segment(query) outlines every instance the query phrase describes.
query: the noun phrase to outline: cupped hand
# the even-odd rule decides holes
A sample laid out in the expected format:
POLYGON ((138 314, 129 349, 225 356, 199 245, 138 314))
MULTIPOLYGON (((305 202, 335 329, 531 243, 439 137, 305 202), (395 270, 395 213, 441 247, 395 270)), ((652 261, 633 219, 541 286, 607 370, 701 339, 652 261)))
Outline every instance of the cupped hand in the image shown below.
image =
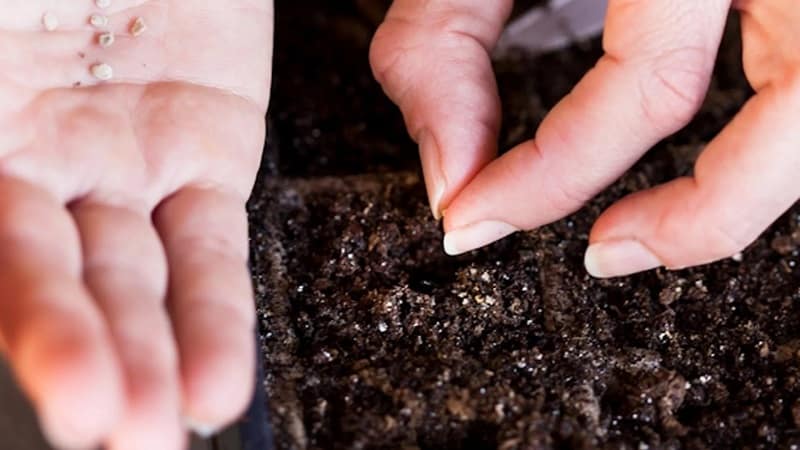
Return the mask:
POLYGON ((495 160, 499 115, 497 88, 488 57, 512 6, 511 0, 489 2, 477 0, 395 1, 373 43, 371 58, 375 75, 402 110, 411 134, 419 143, 432 208, 437 215, 445 211, 445 249, 452 254, 465 252, 502 238, 518 230, 533 229, 574 212, 623 173, 655 143, 689 123, 704 99, 730 7, 741 10, 746 75, 756 93, 732 122, 703 151, 692 175, 627 197, 608 209, 593 227, 586 256, 587 270, 597 277, 620 276, 658 267, 679 268, 707 263, 733 255, 747 246, 800 196, 795 174, 800 168, 800 128, 794 125, 800 115, 800 11, 793 0, 610 0, 603 43, 605 54, 591 71, 548 115, 533 138, 495 160))
POLYGON ((264 133, 263 117, 268 100, 272 34, 271 1, 113 0, 107 9, 100 9, 90 0, 59 2, 3 0, 0 23, 0 266, 0 347, 36 409, 47 436, 58 447, 85 448, 103 443, 110 449, 176 449, 185 444, 185 424, 207 433, 233 420, 244 409, 253 389, 254 345, 254 309, 247 265, 247 229, 245 204, 259 165, 264 133), (107 28, 117 34, 114 44, 106 48, 97 44, 101 30, 88 24, 91 13, 109 16, 107 28), (102 63, 113 69, 113 78, 102 82, 91 69, 102 63), (147 29, 137 37, 130 34, 135 18, 142 18, 147 29), (46 32, 42 22, 47 12, 48 25, 59 25, 46 32))

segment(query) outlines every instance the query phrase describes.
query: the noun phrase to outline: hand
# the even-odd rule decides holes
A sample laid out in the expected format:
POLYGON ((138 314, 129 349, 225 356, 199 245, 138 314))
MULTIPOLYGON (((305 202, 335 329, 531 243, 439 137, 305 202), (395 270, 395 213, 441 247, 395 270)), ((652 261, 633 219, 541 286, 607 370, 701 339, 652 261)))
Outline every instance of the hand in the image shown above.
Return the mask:
POLYGON ((0 266, 0 347, 36 408, 46 434, 56 446, 84 448, 104 443, 111 449, 179 449, 185 442, 184 422, 209 432, 235 419, 245 407, 253 389, 254 347, 254 308, 247 264, 248 250, 245 205, 260 162, 270 75, 272 18, 272 1, 116 0, 104 11, 89 0, 78 2, 5 1, 0 26, 0 266), (98 31, 87 23, 91 13, 108 14, 117 41, 106 49, 97 44, 98 31), (112 79, 103 83, 91 74, 91 66, 105 62, 115 71, 112 79), (53 31, 45 31, 42 25, 45 3, 60 25, 53 31), (134 38, 128 30, 136 17, 144 18, 148 30, 134 38))
MULTIPOLYGON (((534 138, 493 161, 499 121, 498 95, 488 56, 509 14, 512 1, 447 0, 432 1, 396 0, 373 43, 371 59, 376 76, 392 99, 400 105, 412 136, 419 142, 430 199, 435 215, 445 210, 445 249, 452 254, 473 250, 521 229, 533 229, 572 213, 618 177, 655 143, 686 125, 703 102, 732 0, 610 0, 604 39, 605 55, 565 99, 544 120, 534 138)), ((620 276, 661 266, 679 268, 711 262, 732 255, 746 247, 800 196, 796 175, 800 165, 800 128, 795 125, 800 113, 800 10, 792 0, 741 0, 732 5, 741 10, 746 76, 757 93, 719 136, 709 144, 697 162, 694 175, 631 196, 615 204, 599 218, 592 231, 585 261, 590 274, 601 277, 620 276)))

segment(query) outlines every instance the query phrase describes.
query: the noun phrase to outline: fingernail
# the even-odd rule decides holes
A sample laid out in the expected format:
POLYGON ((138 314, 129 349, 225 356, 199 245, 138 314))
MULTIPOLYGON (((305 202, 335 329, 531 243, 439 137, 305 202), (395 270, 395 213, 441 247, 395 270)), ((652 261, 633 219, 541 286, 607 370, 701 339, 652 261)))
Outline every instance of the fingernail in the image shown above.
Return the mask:
POLYGON ((420 154, 422 161, 422 168, 429 199, 429 204, 434 218, 439 221, 442 217, 442 200, 446 191, 446 184, 441 165, 441 158, 440 151, 434 138, 427 130, 423 130, 420 134, 418 141, 420 154))
POLYGON ((216 434, 218 430, 216 426, 207 425, 199 421, 186 417, 184 419, 184 424, 193 432, 202 438, 208 438, 216 434))
POLYGON ((483 221, 447 232, 444 238, 444 249, 446 253, 452 256, 458 255, 492 243, 520 230, 519 229, 507 223, 500 221, 483 221))
POLYGON ((589 274, 597 278, 608 278, 628 275, 656 268, 663 265, 659 258, 640 242, 635 239, 603 242, 590 245, 586 251, 584 264, 589 274))
POLYGON ((430 207, 435 220, 440 220, 443 216, 443 212, 441 209, 441 201, 445 191, 445 185, 439 180, 435 179, 431 181, 433 185, 432 193, 430 195, 430 207))

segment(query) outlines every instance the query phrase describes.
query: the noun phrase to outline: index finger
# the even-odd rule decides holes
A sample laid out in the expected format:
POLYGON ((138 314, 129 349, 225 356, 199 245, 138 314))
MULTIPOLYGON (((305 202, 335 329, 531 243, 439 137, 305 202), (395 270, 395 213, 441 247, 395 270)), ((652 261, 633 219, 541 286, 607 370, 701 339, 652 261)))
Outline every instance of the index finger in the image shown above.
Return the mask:
POLYGON ((534 139, 522 144, 488 166, 452 201, 445 217, 445 249, 453 255, 485 245, 519 229, 532 229, 560 218, 580 208, 582 204, 618 177, 646 151, 661 139, 683 127, 698 109, 705 95, 730 5, 730 0, 711 0, 700 2, 689 0, 611 0, 609 6, 604 42, 605 54, 570 94, 559 103, 543 122, 534 139))

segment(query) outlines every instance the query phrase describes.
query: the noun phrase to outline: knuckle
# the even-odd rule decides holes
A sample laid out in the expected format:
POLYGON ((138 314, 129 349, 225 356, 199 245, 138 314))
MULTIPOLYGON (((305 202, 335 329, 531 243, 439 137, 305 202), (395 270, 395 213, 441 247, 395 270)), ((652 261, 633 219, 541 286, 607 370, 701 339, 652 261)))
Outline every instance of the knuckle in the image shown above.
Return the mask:
POLYGON ((370 44, 369 55, 369 60, 375 76, 382 84, 394 73, 399 71, 393 70, 409 61, 408 55, 423 47, 426 30, 413 21, 403 17, 388 17, 377 29, 370 44))
POLYGON ((672 261, 668 261, 670 266, 683 267, 710 262, 729 257, 746 249, 758 237, 758 231, 753 235, 754 227, 738 217, 727 218, 721 211, 709 207, 707 203, 689 199, 683 202, 674 202, 653 219, 655 224, 653 237, 669 246, 663 253, 671 256, 672 261))
POLYGON ((792 105, 800 105, 800 63, 797 67, 787 70, 779 80, 775 84, 775 88, 782 93, 782 98, 788 103, 792 105))
POLYGON ((253 327, 256 321, 254 303, 254 294, 251 279, 246 267, 228 267, 220 269, 225 272, 225 280, 215 276, 201 273, 202 279, 194 279, 190 286, 186 286, 174 299, 171 306, 174 315, 187 322, 201 323, 205 318, 214 317, 226 317, 226 327, 249 329, 253 327))
MULTIPOLYGON (((682 177, 663 187, 669 189, 661 192, 661 206, 649 211, 646 220, 653 226, 648 226, 646 234, 655 249, 660 250, 664 261, 668 267, 679 268, 708 263, 732 256, 748 247, 764 229, 758 218, 741 216, 741 210, 729 207, 730 199, 712 197, 696 177, 682 177)), ((656 204, 659 197, 654 197, 656 204)))
POLYGON ((180 258, 188 263, 195 263, 203 266, 208 265, 210 261, 223 262, 234 265, 248 261, 249 252, 247 239, 241 239, 241 236, 230 236, 219 233, 218 234, 205 236, 193 234, 185 236, 179 240, 175 241, 174 246, 176 250, 173 251, 175 258, 180 258))
POLYGON ((524 159, 549 168, 542 171, 543 197, 550 209, 561 217, 571 214, 578 210, 597 193, 592 187, 594 177, 584 177, 562 176, 566 173, 591 173, 588 167, 578 158, 569 158, 569 168, 566 172, 563 166, 559 167, 554 162, 562 158, 564 149, 580 148, 581 143, 577 141, 577 134, 572 131, 569 125, 565 126, 561 122, 553 121, 548 130, 550 134, 545 138, 541 133, 536 136, 537 143, 533 145, 522 147, 530 154, 524 159), (563 153, 558 155, 553 153, 563 153))
POLYGON ((586 189, 575 182, 571 182, 564 179, 559 180, 550 178, 547 183, 548 188, 545 192, 545 197, 552 210, 561 216, 565 216, 573 213, 580 209, 587 201, 593 197, 593 193, 591 193, 586 189))
POLYGON ((639 79, 639 89, 642 111, 652 124, 668 133, 674 132, 687 124, 702 105, 710 79, 711 69, 709 62, 714 60, 706 49, 695 47, 684 47, 659 54, 644 66, 644 72, 639 79))
POLYGON ((445 9, 441 11, 431 12, 426 17, 407 17, 396 15, 387 18, 377 30, 370 45, 369 58, 373 73, 378 82, 391 88, 402 84, 395 81, 402 80, 401 76, 412 76, 416 70, 423 70, 427 64, 418 61, 430 61, 437 52, 444 56, 460 49, 479 49, 479 53, 487 54, 498 38, 501 27, 502 20, 490 19, 464 11, 445 9))
POLYGON ((407 89, 411 85, 409 77, 414 73, 413 67, 409 67, 409 62, 413 62, 414 58, 408 57, 418 49, 419 45, 415 40, 414 33, 409 33, 408 29, 411 25, 406 21, 398 19, 387 19, 377 30, 370 45, 369 54, 369 59, 374 78, 384 89, 389 97, 396 102, 403 98, 407 89))
POLYGON ((731 256, 746 249, 758 235, 752 236, 747 227, 738 226, 718 220, 704 221, 701 214, 696 215, 698 221, 693 225, 687 227, 687 223, 668 213, 657 229, 657 236, 667 237, 666 242, 679 244, 667 253, 676 254, 678 259, 688 259, 688 264, 677 264, 678 267, 710 262, 731 256))
POLYGON ((124 349, 124 354, 132 359, 141 357, 145 358, 138 361, 129 361, 129 363, 140 364, 145 364, 160 373, 168 373, 178 365, 178 357, 166 324, 157 328, 149 327, 142 327, 142 321, 120 321, 114 325, 117 342, 124 349))
POLYGON ((395 41, 391 40, 391 25, 387 20, 376 31, 371 42, 369 50, 369 61, 375 77, 379 83, 384 84, 387 73, 396 63, 398 56, 398 48, 395 41))

